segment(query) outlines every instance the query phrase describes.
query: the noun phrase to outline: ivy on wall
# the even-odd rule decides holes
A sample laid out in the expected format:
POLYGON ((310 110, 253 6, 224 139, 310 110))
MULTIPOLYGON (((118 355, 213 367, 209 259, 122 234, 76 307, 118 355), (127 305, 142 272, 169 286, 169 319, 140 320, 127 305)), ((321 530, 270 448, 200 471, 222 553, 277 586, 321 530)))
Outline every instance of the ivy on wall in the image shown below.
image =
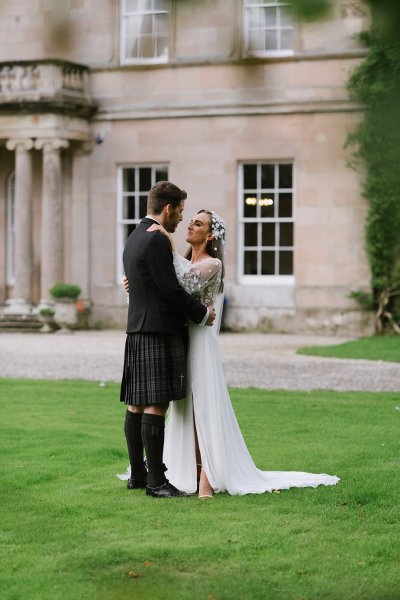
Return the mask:
POLYGON ((349 136, 348 143, 355 145, 354 156, 366 172, 363 193, 368 203, 368 213, 366 223, 366 247, 371 269, 371 293, 356 292, 352 295, 365 308, 375 309, 375 332, 380 334, 389 326, 400 334, 400 125, 400 35, 400 4, 391 0, 365 0, 370 6, 373 16, 370 31, 361 35, 361 40, 368 50, 366 58, 351 75, 348 85, 352 97, 363 104, 365 110, 362 120, 356 130, 349 136))

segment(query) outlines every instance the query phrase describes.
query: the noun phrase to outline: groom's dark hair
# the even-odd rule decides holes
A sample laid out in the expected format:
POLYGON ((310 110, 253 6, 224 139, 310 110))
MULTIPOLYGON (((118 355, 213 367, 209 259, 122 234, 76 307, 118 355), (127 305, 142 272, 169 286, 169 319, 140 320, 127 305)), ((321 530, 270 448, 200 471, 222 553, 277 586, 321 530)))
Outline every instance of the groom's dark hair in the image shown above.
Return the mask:
POLYGON ((186 199, 187 195, 186 191, 181 189, 172 183, 167 181, 160 181, 154 185, 148 193, 147 210, 149 214, 159 215, 165 206, 169 204, 174 208, 175 208, 179 205, 181 201, 186 199))

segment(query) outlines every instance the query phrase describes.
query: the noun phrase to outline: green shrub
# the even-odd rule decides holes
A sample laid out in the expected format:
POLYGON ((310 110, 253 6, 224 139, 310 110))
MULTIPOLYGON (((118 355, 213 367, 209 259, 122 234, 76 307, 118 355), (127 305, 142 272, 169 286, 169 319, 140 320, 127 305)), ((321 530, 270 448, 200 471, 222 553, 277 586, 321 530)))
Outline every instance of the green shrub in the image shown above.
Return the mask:
POLYGON ((370 31, 361 35, 361 40, 368 50, 365 60, 357 67, 350 77, 348 86, 352 98, 361 103, 364 108, 363 118, 354 132, 349 136, 348 143, 355 145, 355 163, 359 162, 366 174, 363 186, 363 194, 369 204, 365 227, 366 248, 371 270, 371 295, 359 292, 352 295, 364 309, 369 306, 375 313, 375 333, 383 333, 388 326, 398 332, 400 280, 400 113, 398 100, 400 92, 400 39, 396 32, 400 19, 400 8, 398 3, 386 1, 384 11, 381 1, 367 0, 372 9, 373 17, 370 31))
POLYGON ((58 282, 52 286, 49 291, 52 297, 57 298, 64 298, 77 299, 81 292, 81 288, 78 285, 61 282, 58 282))
POLYGON ((50 308, 51 307, 48 307, 40 309, 39 314, 42 316, 46 316, 50 317, 54 316, 55 312, 54 309, 50 308))

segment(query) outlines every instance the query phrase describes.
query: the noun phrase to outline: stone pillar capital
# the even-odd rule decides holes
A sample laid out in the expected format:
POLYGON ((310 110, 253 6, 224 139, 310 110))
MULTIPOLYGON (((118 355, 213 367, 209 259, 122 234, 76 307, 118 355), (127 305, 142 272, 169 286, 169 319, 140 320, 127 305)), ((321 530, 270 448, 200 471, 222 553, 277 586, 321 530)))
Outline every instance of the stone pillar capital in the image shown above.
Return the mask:
POLYGON ((77 155, 88 155, 92 153, 94 147, 93 142, 87 141, 88 142, 83 142, 76 148, 75 153, 77 155))
POLYGON ((34 147, 34 143, 32 139, 28 138, 14 138, 16 139, 11 139, 7 140, 6 144, 6 148, 11 151, 25 150, 28 151, 33 149, 34 147))
POLYGON ((40 139, 36 139, 34 147, 39 150, 50 151, 65 149, 69 147, 69 141, 65 139, 59 138, 42 138, 40 139))

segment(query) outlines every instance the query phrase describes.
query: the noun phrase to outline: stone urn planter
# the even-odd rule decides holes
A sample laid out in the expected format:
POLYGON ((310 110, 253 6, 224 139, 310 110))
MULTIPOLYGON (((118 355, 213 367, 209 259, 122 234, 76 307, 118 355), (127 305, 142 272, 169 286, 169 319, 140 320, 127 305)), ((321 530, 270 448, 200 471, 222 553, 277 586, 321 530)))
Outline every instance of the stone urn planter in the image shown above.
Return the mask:
POLYGON ((49 291, 54 300, 54 321, 60 328, 59 332, 61 333, 70 332, 78 324, 78 315, 76 307, 76 301, 81 292, 81 288, 77 285, 60 282, 57 282, 49 291))
POLYGON ((51 333, 55 330, 54 323, 54 318, 55 310, 49 307, 45 307, 40 310, 38 314, 38 318, 42 325, 40 332, 43 333, 51 333))

